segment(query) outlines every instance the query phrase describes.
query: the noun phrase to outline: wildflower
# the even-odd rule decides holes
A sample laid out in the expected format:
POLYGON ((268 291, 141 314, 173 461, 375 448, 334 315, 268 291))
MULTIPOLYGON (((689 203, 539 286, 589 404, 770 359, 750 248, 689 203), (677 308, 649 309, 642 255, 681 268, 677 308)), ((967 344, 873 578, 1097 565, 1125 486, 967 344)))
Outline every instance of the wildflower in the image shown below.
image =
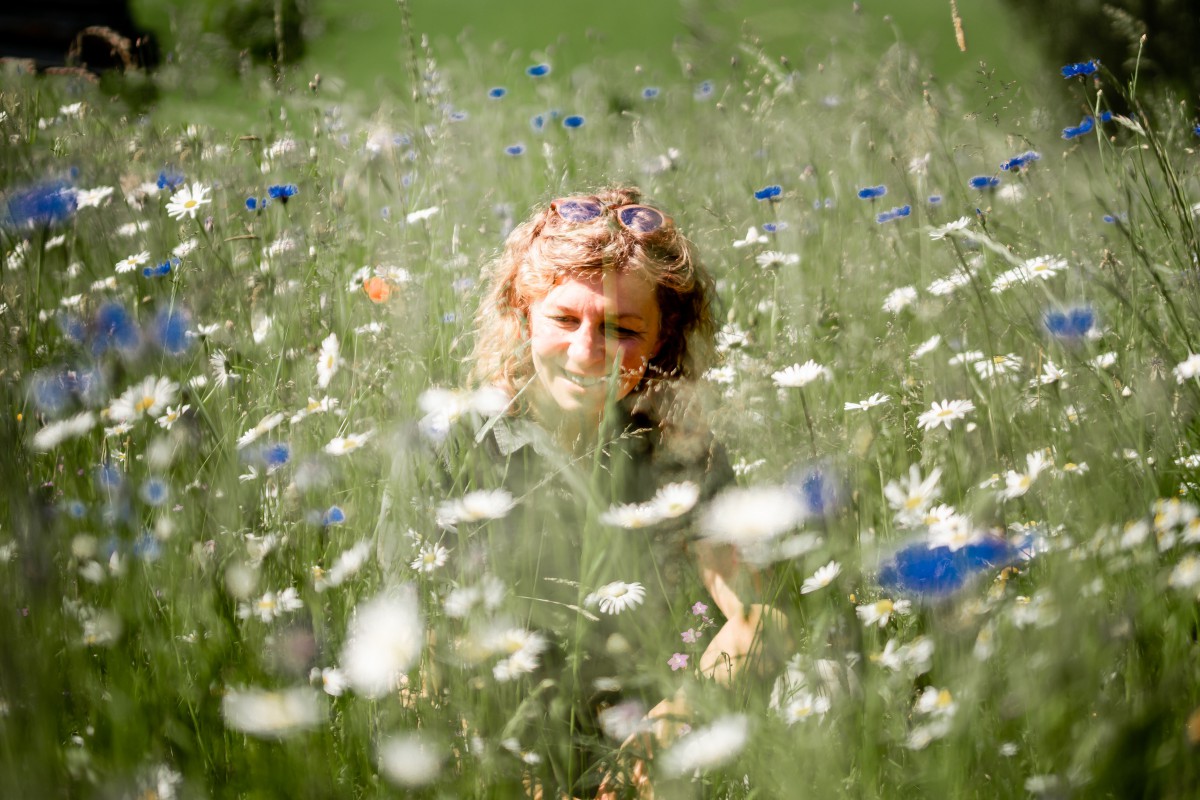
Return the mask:
POLYGON ((972 366, 980 378, 993 379, 997 377, 1010 374, 1020 369, 1023 363, 1021 357, 1011 354, 995 355, 989 359, 980 359, 973 362, 972 366))
POLYGON ((874 200, 887 194, 887 188, 883 185, 867 187, 858 190, 857 195, 860 199, 867 199, 874 200))
POLYGON ((173 426, 192 406, 186 404, 181 406, 167 407, 163 415, 156 418, 156 423, 165 430, 170 430, 173 426))
POLYGON ((1085 337, 1093 330, 1095 323, 1095 311, 1089 306, 1078 306, 1064 310, 1048 310, 1043 317, 1043 322, 1048 332, 1055 337, 1066 340, 1075 340, 1085 337))
POLYGON ((673 744, 662 756, 663 772, 670 776, 690 775, 696 771, 722 766, 735 758, 745 746, 749 737, 749 718, 744 715, 731 715, 718 719, 706 727, 688 733, 673 744))
POLYGON ((375 431, 365 431, 365 432, 334 437, 325 447, 325 452, 331 455, 338 456, 345 455, 358 449, 364 445, 373 435, 375 431))
POLYGON ((935 228, 929 230, 930 239, 935 241, 944 239, 952 234, 966 229, 971 221, 969 217, 963 216, 958 219, 935 228))
POLYGON ((873 603, 856 606, 856 613, 860 620, 867 626, 876 625, 881 628, 885 627, 893 614, 906 614, 910 612, 912 606, 911 601, 905 600, 894 601, 889 599, 883 599, 873 603))
POLYGON ((199 244, 198 239, 188 239, 182 242, 172 250, 172 255, 179 259, 183 259, 195 250, 199 244))
POLYGON ((50 422, 34 434, 31 444, 34 450, 41 452, 46 452, 53 449, 63 442, 84 435, 94 428, 97 420, 95 414, 89 411, 85 411, 65 419, 50 422))
POLYGON ((76 191, 64 181, 55 181, 36 185, 13 192, 8 195, 4 214, 0 215, 0 222, 20 228, 48 227, 64 221, 71 217, 77 209, 76 191))
POLYGON ((433 783, 438 776, 444 756, 441 748, 435 746, 417 733, 401 733, 391 735, 380 741, 377 750, 380 773, 392 783, 404 789, 417 789, 433 783))
POLYGON ((760 486, 760 487, 726 489, 710 503, 700 520, 700 528, 704 536, 714 541, 749 546, 769 541, 797 526, 805 516, 806 509, 793 492, 781 487, 760 486))
POLYGON ((200 207, 212 201, 208 196, 209 188, 199 183, 193 183, 190 188, 186 186, 173 194, 167 203, 166 210, 169 216, 174 219, 182 219, 185 215, 194 220, 200 207))
POLYGON ((1067 64, 1061 68, 1061 73, 1064 78, 1068 78, 1093 74, 1097 71, 1100 63, 1097 59, 1093 59, 1086 62, 1067 64))
POLYGON ((699 499, 700 489, 696 483, 688 481, 664 485, 660 487, 650 502, 665 518, 677 518, 691 510, 699 499))
POLYGON ((918 360, 939 347, 942 340, 941 334, 935 334, 917 347, 910 356, 910 360, 914 361, 918 360))
POLYGON ((170 274, 174 266, 178 266, 180 260, 172 258, 165 261, 155 266, 147 266, 142 269, 143 276, 148 278, 161 277, 170 274))
POLYGON ((802 365, 798 363, 772 374, 773 381, 779 388, 800 388, 820 378, 828 381, 831 377, 831 372, 827 367, 817 364, 814 360, 809 360, 802 365))
POLYGON ((966 414, 976 409, 970 400, 945 400, 940 402, 934 401, 930 409, 918 416, 918 426, 924 430, 931 430, 942 424, 948 431, 952 428, 955 421, 965 418, 966 414))
POLYGON ((383 594, 357 606, 348 628, 346 642, 339 660, 347 680, 356 692, 370 698, 379 698, 399 685, 400 679, 418 660, 424 638, 424 630, 415 593, 407 589, 383 594))
POLYGON ((781 185, 769 185, 761 189, 754 191, 753 195, 756 200, 760 201, 769 200, 773 201, 781 197, 782 189, 781 185))
POLYGON ((150 253, 147 251, 141 251, 118 261, 115 265, 116 272, 121 273, 127 273, 145 265, 150 261, 150 253))
POLYGON ((286 205, 287 201, 298 194, 298 187, 294 184, 287 184, 283 185, 273 185, 268 188, 268 195, 270 199, 277 200, 281 203, 286 205))
POLYGON ((831 701, 826 697, 814 694, 802 689, 791 696, 780 710, 780 715, 788 726, 815 717, 822 717, 831 709, 831 701))
POLYGON ((133 421, 145 415, 155 417, 169 404, 176 402, 179 385, 165 377, 156 378, 152 376, 128 388, 109 408, 109 418, 118 421, 133 421))
POLYGON ((255 737, 270 739, 282 739, 296 732, 321 724, 328 715, 316 692, 307 688, 293 688, 279 691, 256 689, 229 690, 222 699, 221 708, 225 723, 228 727, 255 737))
POLYGON ((230 371, 230 363, 224 351, 219 350, 213 350, 209 358, 209 363, 215 385, 220 388, 223 388, 232 382, 239 380, 241 376, 230 371))
POLYGON ((114 187, 109 186, 90 189, 76 189, 76 200, 77 208, 81 209, 88 207, 99 207, 110 198, 114 191, 114 187))
POLYGON ((1026 151, 1026 152, 1012 157, 1000 165, 1001 170, 1018 172, 1030 163, 1034 161, 1040 160, 1040 154, 1035 151, 1026 151))
POLYGON ((387 302, 390 298, 392 293, 392 286, 390 282, 383 278, 377 276, 373 276, 364 280, 362 284, 362 288, 372 302, 378 304, 387 302))
POLYGON ((883 305, 883 310, 896 314, 911 304, 916 301, 918 295, 915 287, 909 286, 894 289, 885 299, 883 305))
POLYGON ((237 442, 238 449, 242 449, 275 428, 285 419, 285 415, 279 411, 265 416, 255 425, 240 436, 237 442))
POLYGON ((832 582, 841 572, 841 565, 836 561, 832 560, 816 570, 814 574, 803 581, 801 589, 801 594, 809 594, 829 586, 832 582))
POLYGON ((914 705, 914 711, 919 714, 937 717, 950 717, 957 711, 957 705, 948 689, 939 689, 933 686, 927 686, 914 705))
POLYGON ((761 253, 756 256, 755 261, 760 268, 767 269, 782 266, 792 266, 800 263, 800 255, 793 253, 786 253, 768 250, 761 253))
POLYGON ((940 495, 940 484, 941 468, 934 468, 928 476, 922 477, 919 465, 912 464, 906 480, 895 480, 888 483, 884 489, 885 498, 896 512, 896 523, 905 526, 920 525, 930 503, 940 495))
POLYGON ((585 118, 581 115, 570 115, 563 118, 562 123, 563 127, 570 129, 575 129, 581 127, 585 124, 585 118))
POLYGON ((1200 558, 1193 554, 1189 554, 1182 559, 1172 570, 1168 578, 1168 585, 1174 588, 1189 589, 1197 586, 1200 582, 1200 558))
POLYGON ((911 643, 900 645, 894 638, 888 641, 883 652, 871 656, 871 660, 894 672, 898 672, 908 666, 916 676, 928 672, 932 665, 931 659, 934 651, 934 642, 926 636, 918 636, 911 643))
POLYGON ((413 570, 427 574, 431 574, 446 563, 450 552, 440 545, 432 543, 425 543, 421 547, 417 555, 413 560, 410 565, 413 570))
POLYGON ((969 516, 952 512, 943 518, 930 523, 927 541, 931 548, 946 548, 950 553, 954 553, 970 545, 978 543, 985 534, 976 530, 969 516))
POLYGON ((488 90, 487 97, 490 99, 496 100, 501 99, 507 95, 507 88, 497 86, 499 87, 494 87, 488 90))
POLYGON ((672 657, 668 660, 668 664, 673 671, 686 668, 688 663, 689 656, 686 654, 678 653, 674 653, 672 657))
POLYGON ((598 605, 601 612, 610 615, 620 614, 627 609, 635 608, 643 603, 645 596, 645 589, 641 583, 627 583, 620 581, 615 581, 601 587, 585 598, 585 606, 591 606, 598 605))
POLYGON ((878 224, 882 224, 900 218, 910 216, 911 212, 911 206, 907 204, 878 214, 876 218, 878 224))
POLYGON ((1053 463, 1048 459, 1045 451, 1039 450, 1026 455, 1027 468, 1025 472, 1021 473, 1011 470, 1007 471, 1005 478, 1006 486, 1000 493, 1003 499, 1012 499, 1022 496, 1027 493, 1032 484, 1044 469, 1053 463))
POLYGON ((697 85, 693 93, 694 99, 700 101, 706 100, 712 97, 715 92, 715 87, 712 81, 706 80, 697 85))
POLYGON ((425 221, 440 213, 440 207, 434 206, 413 211, 407 214, 405 220, 406 224, 413 224, 417 222, 425 221))
POLYGON ((329 668, 319 669, 315 667, 310 671, 310 681, 320 680, 323 691, 328 695, 334 697, 340 697, 350 687, 343 672, 336 668, 329 668))
POLYGON ((1047 255, 1042 255, 1027 260, 1023 263, 1022 267, 1030 276, 1046 280, 1056 275, 1067 267, 1067 260, 1047 255))
POLYGON ((520 156, 526 152, 526 148, 524 144, 520 143, 516 143, 505 147, 504 152, 510 156, 520 156))
MULTIPOLYGON (((1186 381, 1200 377, 1200 354, 1196 354, 1189 352, 1188 357, 1173 368, 1173 373, 1176 378, 1178 384, 1182 384, 1186 381)), ((1111 354, 1115 360, 1115 354, 1111 354)))
MULTIPOLYGON (((323 527, 327 527, 344 523, 347 517, 343 509, 337 505, 333 505, 322 514, 320 518, 320 523, 323 527)), ((277 460, 268 456, 266 459, 270 465, 272 461, 277 460)), ((287 454, 282 460, 286 463, 287 454)))
POLYGON ((538 78, 548 75, 551 71, 551 65, 544 63, 533 65, 534 66, 527 67, 525 71, 528 76, 538 78))
POLYGON ((270 622, 285 613, 300 609, 304 605, 295 587, 290 587, 277 594, 269 591, 252 604, 246 603, 239 604, 237 612, 238 617, 242 619, 248 619, 252 616, 257 616, 264 623, 270 622))
POLYGON ((681 639, 684 643, 693 644, 697 642, 699 638, 699 635, 694 628, 689 628, 688 630, 681 633, 681 639))
POLYGON ((750 246, 765 244, 770 240, 765 234, 760 234, 755 226, 751 226, 748 230, 745 238, 741 240, 735 240, 732 244, 734 248, 738 249, 750 246))
POLYGON ((160 172, 154 185, 158 189, 169 189, 173 190, 184 183, 185 179, 183 174, 175 172, 172 170, 165 169, 160 172))
POLYGON ((502 489, 495 490, 479 490, 470 492, 459 499, 442 503, 436 511, 439 524, 445 526, 452 526, 462 522, 476 522, 486 520, 504 518, 515 505, 512 494, 502 489))
POLYGON ((979 175, 969 179, 968 184, 970 187, 978 190, 993 189, 1000 185, 1000 179, 996 177, 983 175, 979 175))
POLYGON ((311 415, 322 414, 333 410, 339 405, 339 401, 335 398, 326 396, 318 400, 309 396, 306 406, 292 415, 288 421, 292 424, 296 424, 311 415))
POLYGON ((502 659, 493 666, 493 676, 497 681, 506 682, 516 679, 521 675, 534 672, 540 665, 539 656, 549 644, 541 633, 518 628, 511 628, 492 635, 484 644, 490 651, 505 653, 506 657, 502 659))
POLYGON ((890 397, 886 394, 874 393, 870 397, 858 402, 846 402, 843 409, 847 411, 856 410, 867 410, 873 407, 885 404, 890 401, 890 397))
POLYGON ((1089 115, 1084 118, 1078 126, 1069 126, 1063 129, 1061 135, 1063 139, 1070 140, 1086 134, 1090 132, 1094 129, 1094 121, 1093 117, 1089 115))
POLYGON ((360 542, 340 554, 338 558, 330 569, 322 573, 315 582, 314 588, 318 591, 323 591, 328 588, 339 586, 348 578, 356 574, 368 560, 374 548, 367 542, 360 542))
POLYGON ((340 348, 337 335, 331 332, 322 342, 317 362, 318 386, 323 389, 327 388, 341 363, 340 348))

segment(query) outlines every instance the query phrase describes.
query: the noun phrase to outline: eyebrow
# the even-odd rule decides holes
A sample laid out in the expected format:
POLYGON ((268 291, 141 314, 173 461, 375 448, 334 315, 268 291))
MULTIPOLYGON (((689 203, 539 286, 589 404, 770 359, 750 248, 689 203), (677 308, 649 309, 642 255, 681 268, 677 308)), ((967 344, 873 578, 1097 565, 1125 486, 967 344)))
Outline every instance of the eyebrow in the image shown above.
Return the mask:
MULTIPOLYGON (((644 323, 645 319, 642 315, 631 312, 620 313, 622 314, 611 315, 607 314, 603 316, 607 320, 622 320, 626 319, 639 321, 644 323)), ((575 309, 556 303, 555 302, 551 307, 556 313, 576 315, 575 309)))

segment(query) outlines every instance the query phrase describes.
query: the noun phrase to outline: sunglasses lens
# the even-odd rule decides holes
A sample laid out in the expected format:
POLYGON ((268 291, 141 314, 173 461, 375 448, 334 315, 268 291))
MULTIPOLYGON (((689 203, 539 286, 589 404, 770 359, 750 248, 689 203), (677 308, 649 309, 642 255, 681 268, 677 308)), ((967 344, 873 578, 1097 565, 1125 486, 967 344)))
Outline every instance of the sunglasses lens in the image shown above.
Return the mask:
POLYGON ((586 222, 600 217, 603 213, 603 206, 596 201, 587 199, 568 199, 559 202, 554 206, 558 214, 565 221, 576 223, 586 222))
POLYGON ((648 233, 662 227, 664 223, 664 218, 661 213, 654 209, 644 206, 628 206, 618 210, 621 223, 630 230, 640 233, 648 233))

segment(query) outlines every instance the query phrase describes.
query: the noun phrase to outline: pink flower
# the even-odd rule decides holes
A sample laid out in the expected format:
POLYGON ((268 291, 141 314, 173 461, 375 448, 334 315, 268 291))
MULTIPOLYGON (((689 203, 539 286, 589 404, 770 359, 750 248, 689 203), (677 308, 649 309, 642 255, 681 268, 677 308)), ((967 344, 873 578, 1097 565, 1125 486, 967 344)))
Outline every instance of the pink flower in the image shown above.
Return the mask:
POLYGON ((673 672, 687 667, 689 655, 680 653, 676 653, 668 660, 668 664, 671 668, 673 672))
POLYGON ((698 634, 694 629, 690 628, 688 630, 681 633, 682 642, 691 644, 696 642, 698 639, 698 634))
POLYGON ((709 607, 701 601, 697 601, 691 608, 692 613, 696 615, 702 615, 706 613, 709 607))

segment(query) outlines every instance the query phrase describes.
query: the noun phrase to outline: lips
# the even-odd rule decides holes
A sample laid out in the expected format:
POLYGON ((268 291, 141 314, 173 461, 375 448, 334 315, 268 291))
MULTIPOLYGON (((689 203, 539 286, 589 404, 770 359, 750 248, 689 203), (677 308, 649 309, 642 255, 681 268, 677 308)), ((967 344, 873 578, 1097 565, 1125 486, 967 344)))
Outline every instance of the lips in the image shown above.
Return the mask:
POLYGON ((561 374, 566 380, 576 386, 587 389, 603 385, 607 381, 607 376, 598 376, 588 377, 564 371, 561 374))

